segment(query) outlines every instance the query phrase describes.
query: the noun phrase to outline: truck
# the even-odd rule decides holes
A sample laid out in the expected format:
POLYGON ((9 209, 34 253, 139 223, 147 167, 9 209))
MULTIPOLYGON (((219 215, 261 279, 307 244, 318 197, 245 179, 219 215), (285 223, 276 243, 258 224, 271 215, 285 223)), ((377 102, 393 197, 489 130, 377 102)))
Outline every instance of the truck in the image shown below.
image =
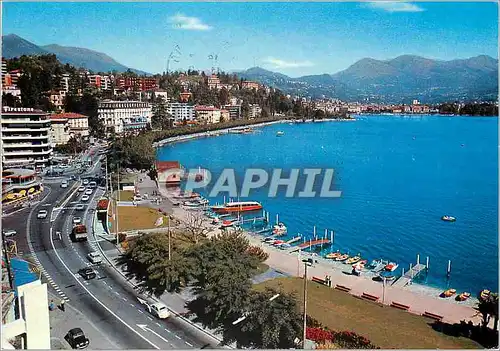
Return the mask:
POLYGON ((73 227, 70 237, 73 242, 86 241, 87 241, 87 229, 85 225, 83 224, 78 224, 73 227))

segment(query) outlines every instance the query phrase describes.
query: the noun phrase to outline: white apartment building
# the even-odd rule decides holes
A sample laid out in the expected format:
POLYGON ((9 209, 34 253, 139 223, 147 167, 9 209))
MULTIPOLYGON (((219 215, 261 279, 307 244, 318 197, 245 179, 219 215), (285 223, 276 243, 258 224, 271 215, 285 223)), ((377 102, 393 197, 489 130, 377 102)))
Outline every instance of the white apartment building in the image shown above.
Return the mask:
POLYGON ((69 92, 69 86, 70 74, 65 73, 65 74, 62 75, 61 80, 61 87, 66 93, 69 92))
POLYGON ((108 132, 113 131, 117 134, 119 134, 130 131, 135 131, 146 128, 148 124, 151 124, 152 112, 152 106, 150 103, 137 101, 122 101, 104 100, 99 103, 98 110, 98 118, 102 120, 108 132))
POLYGON ((177 103, 171 103, 167 104, 167 113, 169 113, 172 117, 174 121, 175 122, 180 123, 178 122, 183 122, 184 120, 189 121, 191 121, 195 119, 195 110, 193 106, 186 103, 179 103, 175 102, 177 103))
POLYGON ((51 126, 50 135, 50 139, 53 146, 67 143, 71 137, 78 135, 85 139, 89 137, 89 133, 88 116, 83 115, 76 113, 62 113, 58 114, 54 114, 50 115, 51 126))
POLYGON ((249 118, 253 119, 261 116, 262 108, 257 104, 250 104, 249 107, 249 118))
POLYGON ((2 134, 1 135, 1 152, 3 168, 29 166, 38 170, 44 168, 48 163, 52 156, 52 147, 50 141, 50 120, 47 113, 31 108, 14 108, 6 106, 2 108, 1 123, 2 134))

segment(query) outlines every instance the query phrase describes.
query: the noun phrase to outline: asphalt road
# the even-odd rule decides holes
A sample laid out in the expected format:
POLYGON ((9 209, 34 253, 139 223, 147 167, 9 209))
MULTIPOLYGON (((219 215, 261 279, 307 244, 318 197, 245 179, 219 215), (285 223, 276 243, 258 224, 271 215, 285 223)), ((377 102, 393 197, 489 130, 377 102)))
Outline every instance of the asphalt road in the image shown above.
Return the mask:
MULTIPOLYGON (((103 336, 91 341, 90 347, 94 349, 109 348, 109 341, 123 349, 149 349, 153 348, 168 349, 184 349, 199 348, 213 341, 201 332, 187 328, 173 316, 165 320, 156 319, 137 298, 137 294, 113 268, 103 263, 93 267, 99 276, 95 279, 86 281, 77 273, 79 269, 92 265, 87 259, 88 252, 94 251, 95 238, 89 237, 89 242, 75 243, 70 241, 69 234, 73 225, 72 221, 74 216, 80 216, 90 229, 94 210, 99 197, 104 193, 103 189, 95 189, 84 211, 76 211, 75 207, 83 193, 76 192, 80 182, 70 182, 69 188, 61 188, 57 182, 52 181, 50 185, 46 185, 47 193, 41 201, 30 209, 26 209, 3 219, 3 228, 14 229, 18 232, 16 239, 19 253, 35 252, 35 260, 42 268, 43 278, 54 292, 83 314, 103 336), (46 219, 38 219, 37 214, 40 209, 46 209, 49 214, 46 219)), ((83 175, 90 176, 99 171, 100 167, 98 162, 89 170, 83 175)), ((75 320, 76 325, 67 325, 67 330, 79 326, 75 320)))

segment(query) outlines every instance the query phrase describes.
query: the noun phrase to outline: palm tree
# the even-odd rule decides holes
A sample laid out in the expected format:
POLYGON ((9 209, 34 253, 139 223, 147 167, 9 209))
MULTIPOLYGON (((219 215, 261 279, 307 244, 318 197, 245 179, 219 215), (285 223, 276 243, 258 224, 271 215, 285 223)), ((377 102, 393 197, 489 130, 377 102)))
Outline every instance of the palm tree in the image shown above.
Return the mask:
POLYGON ((497 330, 498 324, 498 314, 499 310, 498 301, 498 293, 492 293, 485 297, 479 296, 479 300, 478 307, 479 311, 482 315, 482 327, 485 328, 487 327, 492 316, 494 319, 494 325, 493 330, 497 330))

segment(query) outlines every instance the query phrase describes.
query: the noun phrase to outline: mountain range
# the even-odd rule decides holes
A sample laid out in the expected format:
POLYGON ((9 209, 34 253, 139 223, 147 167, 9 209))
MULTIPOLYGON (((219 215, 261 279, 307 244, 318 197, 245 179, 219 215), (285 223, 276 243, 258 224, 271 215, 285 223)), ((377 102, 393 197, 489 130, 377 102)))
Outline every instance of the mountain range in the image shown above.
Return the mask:
MULTIPOLYGON (((407 103, 415 99, 428 103, 456 100, 480 100, 489 99, 496 100, 498 96, 498 60, 489 56, 482 55, 465 59, 459 59, 447 61, 437 60, 411 55, 404 55, 388 60, 378 60, 371 58, 361 59, 346 69, 334 74, 311 75, 293 78, 283 74, 255 67, 235 73, 244 78, 257 81, 263 84, 277 88, 291 95, 336 98, 348 101, 360 101, 398 103, 407 103)), ((127 67, 105 54, 84 48, 62 46, 55 44, 39 46, 14 34, 10 34, 2 37, 2 55, 6 58, 18 57, 22 55, 37 55, 54 53, 61 62, 88 69, 97 72, 117 71, 122 72, 129 69, 139 74, 148 74, 148 73, 127 67)))
POLYGON ((103 72, 114 71, 123 72, 129 69, 138 74, 148 74, 148 73, 128 67, 116 61, 104 53, 99 52, 84 48, 74 47, 70 47, 53 44, 43 46, 39 46, 29 41, 14 34, 2 36, 2 56, 8 58, 19 57, 23 55, 34 55, 55 54, 60 62, 78 67, 86 68, 95 72, 103 72))

